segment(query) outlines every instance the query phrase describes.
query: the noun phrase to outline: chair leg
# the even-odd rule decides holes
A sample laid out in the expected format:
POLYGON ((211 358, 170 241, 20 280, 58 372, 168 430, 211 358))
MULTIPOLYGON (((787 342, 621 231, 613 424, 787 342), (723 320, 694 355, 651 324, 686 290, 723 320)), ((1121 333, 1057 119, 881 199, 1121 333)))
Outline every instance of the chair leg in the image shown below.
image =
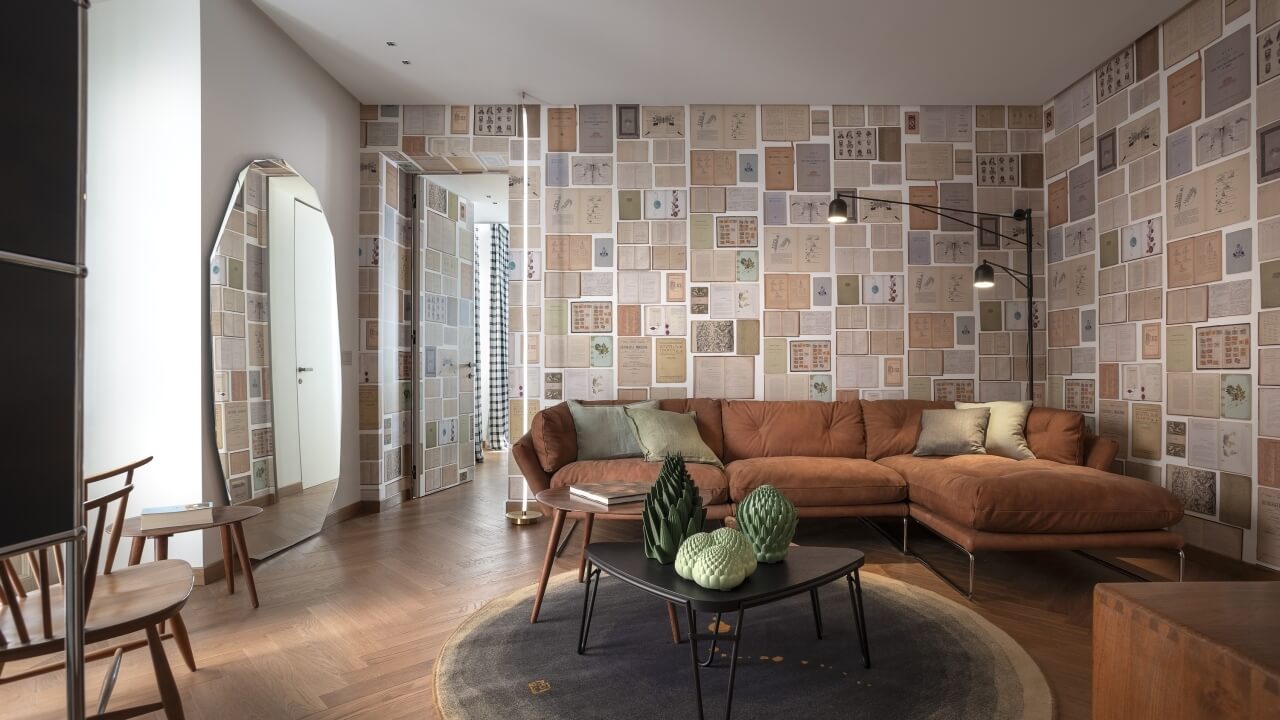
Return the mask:
POLYGON ((128 562, 129 566, 133 566, 138 565, 141 561, 146 539, 144 536, 137 536, 132 538, 129 561, 128 562))
POLYGON ((171 618, 173 627, 173 636, 186 665, 190 671, 195 672, 197 668, 187 629, 180 613, 177 613, 171 618))
POLYGON ((180 695, 164 650, 158 629, 154 626, 146 626, 145 631, 152 662, 158 686, 166 717, 170 720, 185 720, 180 695))

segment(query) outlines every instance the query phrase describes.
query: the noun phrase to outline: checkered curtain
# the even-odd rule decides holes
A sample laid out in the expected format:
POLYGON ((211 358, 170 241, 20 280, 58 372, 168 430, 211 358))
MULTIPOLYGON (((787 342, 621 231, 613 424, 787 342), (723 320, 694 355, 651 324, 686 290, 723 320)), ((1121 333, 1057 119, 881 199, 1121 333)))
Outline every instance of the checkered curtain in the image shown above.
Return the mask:
MULTIPOLYGON (((480 387, 482 348, 480 334, 480 273, 473 268, 473 335, 474 339, 473 372, 476 379, 473 385, 474 398, 481 398, 480 387)), ((473 445, 475 461, 479 463, 484 462, 483 447, 483 414, 477 410, 473 410, 473 445)), ((474 252, 472 258, 480 258, 481 245, 478 233, 473 233, 474 252)))
POLYGON ((490 254, 491 258, 490 295, 490 356, 488 406, 487 441, 491 450, 501 450, 509 447, 509 419, 510 409, 508 395, 508 317, 509 231, 505 225, 493 224, 491 228, 490 254))

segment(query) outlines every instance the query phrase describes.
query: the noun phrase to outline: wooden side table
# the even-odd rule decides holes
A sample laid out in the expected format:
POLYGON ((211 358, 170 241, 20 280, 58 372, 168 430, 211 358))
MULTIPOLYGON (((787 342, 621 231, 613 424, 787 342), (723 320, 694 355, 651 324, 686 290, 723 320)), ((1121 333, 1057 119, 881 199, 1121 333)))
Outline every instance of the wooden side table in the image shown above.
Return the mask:
POLYGON ((1095 720, 1143 720, 1272 719, 1280 717, 1280 587, 1280 582, 1211 582, 1098 584, 1094 589, 1092 715, 1095 720))
POLYGON ((148 530, 140 530, 140 517, 127 518, 123 526, 122 536, 132 538, 129 565, 136 565, 140 563, 146 539, 153 538, 156 561, 167 559, 169 538, 176 534, 218 528, 221 534, 224 571, 229 594, 235 593, 233 557, 238 556, 253 607, 258 609, 259 603, 252 571, 251 561, 244 538, 242 522, 263 512, 262 508, 256 506, 240 505, 213 507, 213 522, 148 530))

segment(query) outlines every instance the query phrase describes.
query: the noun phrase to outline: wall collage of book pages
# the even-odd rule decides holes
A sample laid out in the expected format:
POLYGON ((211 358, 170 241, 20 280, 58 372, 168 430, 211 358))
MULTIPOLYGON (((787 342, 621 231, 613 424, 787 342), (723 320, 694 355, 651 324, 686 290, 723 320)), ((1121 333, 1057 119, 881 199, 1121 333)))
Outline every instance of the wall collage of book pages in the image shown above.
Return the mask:
MULTIPOLYGON (((1115 470, 1165 485, 1185 501, 1189 515, 1176 529, 1194 544, 1236 558, 1280 567, 1280 308, 1280 253, 1280 182, 1280 110, 1280 1, 1198 0, 1041 106, 725 105, 596 105, 529 107, 529 229, 522 232, 520 105, 364 106, 361 161, 369 186, 421 172, 511 172, 511 254, 529 292, 512 282, 509 343, 512 438, 522 435, 533 412, 566 399, 697 397, 830 400, 846 398, 1020 399, 1026 396, 1025 328, 1035 328, 1035 401, 1084 413, 1090 427, 1122 444, 1115 470), (1025 270, 1023 247, 928 213, 874 201, 879 197, 1008 214, 1018 208, 1034 209, 1034 317, 1026 317, 1025 291, 1001 271, 989 291, 972 288, 973 269, 984 259, 1025 270), (870 198, 850 208, 850 225, 828 225, 827 204, 837 188, 870 198)), ((369 406, 364 478, 388 498, 410 456, 407 444, 393 468, 388 458, 408 431, 395 416, 409 405, 384 381, 380 405, 369 406)), ((381 284, 361 280, 361 316, 407 339, 407 300, 383 267, 381 284)), ((362 265, 377 265, 377 241, 390 232, 371 197, 362 207, 362 265)), ((470 429, 471 391, 465 387, 436 416, 470 429)), ((1021 223, 991 224, 972 214, 965 219, 1021 240, 1021 223)), ((393 372, 409 346, 382 349, 378 365, 393 372)), ((442 473, 461 473, 456 446, 442 473)), ((451 317, 438 328, 424 327, 448 338, 451 317)), ((519 497, 522 478, 511 477, 512 497, 519 497)))
POLYGON ((1247 0, 1195 0, 1045 104, 1045 165, 1049 234, 1048 403, 1096 416, 1099 434, 1118 440, 1121 450, 1116 470, 1166 486, 1183 500, 1188 516, 1177 528, 1191 543, 1234 558, 1280 567, 1280 308, 1280 182, 1280 103, 1280 1, 1258 0, 1255 12, 1247 0))
POLYGON ((219 237, 210 269, 210 327, 213 346, 214 435, 230 500, 234 504, 270 496, 276 492, 274 425, 273 421, 269 318, 269 284, 267 256, 267 178, 296 175, 285 164, 269 160, 252 163, 246 170, 219 237))

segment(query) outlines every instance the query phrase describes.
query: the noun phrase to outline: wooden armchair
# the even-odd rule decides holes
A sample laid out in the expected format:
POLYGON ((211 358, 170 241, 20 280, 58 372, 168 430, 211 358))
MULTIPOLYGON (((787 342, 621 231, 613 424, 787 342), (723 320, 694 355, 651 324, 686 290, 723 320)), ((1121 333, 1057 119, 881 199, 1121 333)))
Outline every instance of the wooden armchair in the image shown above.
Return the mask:
MULTIPOLYGON (((195 669, 186 629, 179 613, 190 595, 194 580, 192 568, 184 561, 170 559, 111 571, 111 556, 105 559, 105 572, 99 576, 97 569, 102 561, 108 514, 116 518, 106 542, 109 549, 117 548, 128 496, 132 491, 132 471, 150 459, 87 479, 86 484, 124 475, 124 486, 84 504, 89 531, 87 563, 83 570, 85 593, 85 643, 90 644, 116 639, 141 630, 146 638, 86 654, 86 661, 112 656, 113 662, 102 689, 94 718, 129 718, 162 709, 170 720, 180 720, 184 717, 180 696, 163 648, 160 626, 167 621, 173 621, 173 636, 191 669, 195 669), (106 711, 124 651, 148 646, 161 698, 158 703, 106 711)), ((63 668, 60 660, 6 677, 2 675, 5 663, 63 652, 65 638, 63 624, 65 601, 62 584, 49 581, 51 545, 29 554, 39 589, 26 593, 18 583, 11 557, 0 559, 0 601, 0 685, 63 668)))

